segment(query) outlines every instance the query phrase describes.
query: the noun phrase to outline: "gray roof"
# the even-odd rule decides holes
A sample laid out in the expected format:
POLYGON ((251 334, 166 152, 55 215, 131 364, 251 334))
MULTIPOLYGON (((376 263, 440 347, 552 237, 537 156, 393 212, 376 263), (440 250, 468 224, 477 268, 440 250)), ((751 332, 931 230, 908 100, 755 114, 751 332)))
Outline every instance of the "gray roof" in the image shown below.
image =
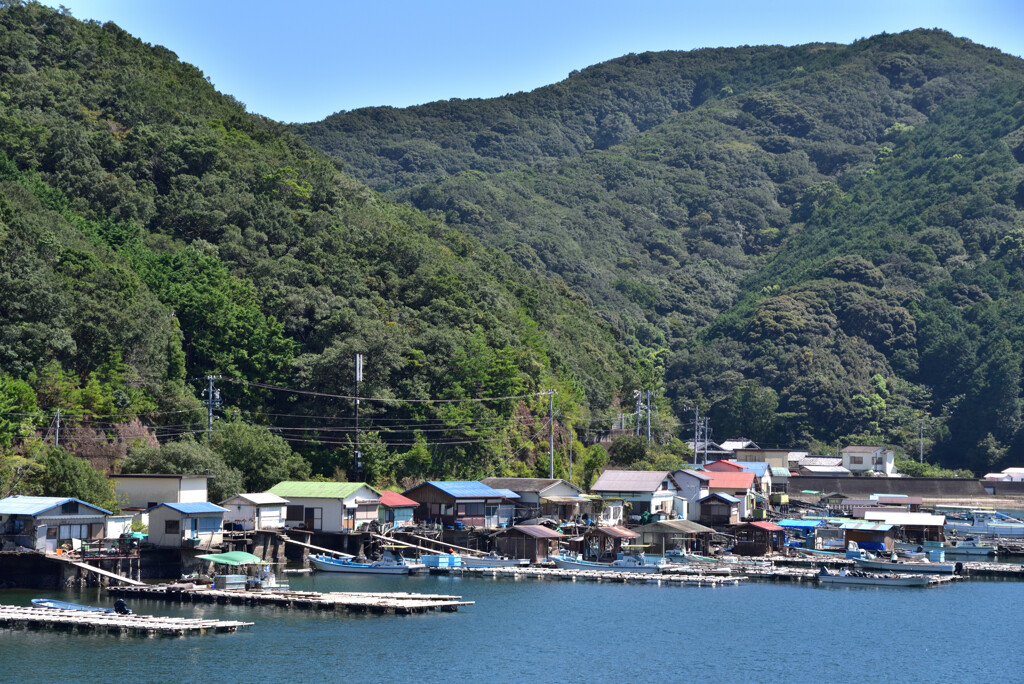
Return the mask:
POLYGON ((669 476, 669 471, 640 471, 618 470, 605 470, 591 488, 591 491, 626 492, 652 492, 658 490, 665 479, 669 476))
POLYGON ((834 466, 830 465, 826 466, 812 465, 805 465, 801 463, 800 468, 809 472, 817 474, 836 474, 847 475, 851 474, 849 470, 841 466, 834 466))
POLYGON ((579 488, 561 479, 533 478, 507 478, 491 477, 482 479, 481 482, 486 485, 495 489, 506 489, 515 492, 540 492, 556 484, 561 482, 579 491, 583 491, 579 488))
POLYGON ((703 482, 710 482, 712 478, 704 472, 693 469, 683 468, 672 473, 673 477, 683 474, 693 477, 703 482))
POLYGON ((823 457, 817 456, 815 457, 806 457, 801 459, 798 463, 799 467, 810 466, 840 466, 842 463, 842 458, 834 457, 823 457))

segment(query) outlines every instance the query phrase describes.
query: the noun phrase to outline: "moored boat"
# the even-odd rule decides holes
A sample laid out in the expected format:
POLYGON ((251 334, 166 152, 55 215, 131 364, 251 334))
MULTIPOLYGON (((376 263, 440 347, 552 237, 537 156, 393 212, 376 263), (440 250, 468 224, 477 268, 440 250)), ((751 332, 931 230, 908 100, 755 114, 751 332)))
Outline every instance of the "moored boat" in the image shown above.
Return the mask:
POLYGON ((529 564, 529 559, 521 559, 501 557, 492 552, 486 556, 478 557, 462 556, 462 566, 467 567, 515 567, 529 564))
POLYGON ((402 575, 409 574, 423 566, 419 564, 411 564, 406 562, 404 558, 389 551, 385 551, 381 560, 369 563, 365 563, 318 554, 310 555, 309 560, 315 569, 324 572, 360 574, 385 575, 402 575))
POLYGON ((931 583, 931 579, 925 575, 884 574, 874 573, 849 572, 844 568, 838 573, 830 573, 824 567, 818 577, 820 584, 849 585, 890 586, 913 587, 922 587, 927 586, 931 583))
POLYGON ((983 557, 996 555, 997 551, 997 547, 993 545, 989 545, 981 543, 976 539, 972 537, 964 539, 950 539, 941 547, 945 554, 960 556, 978 556, 983 557))
POLYGON ((115 608, 110 608, 95 606, 82 605, 55 599, 43 598, 36 598, 31 600, 32 605, 39 607, 57 610, 102 613, 110 613, 131 614, 132 611, 128 609, 123 600, 120 600, 115 604, 115 608))
POLYGON ((646 573, 659 573, 665 566, 664 562, 657 564, 651 563, 641 554, 626 554, 622 557, 610 563, 587 561, 575 557, 558 555, 549 558, 559 569, 610 571, 646 573))
POLYGON ((945 574, 954 574, 956 570, 956 563, 937 563, 925 561, 899 561, 872 559, 862 557, 854 559, 856 567, 871 570, 878 570, 893 573, 945 574))

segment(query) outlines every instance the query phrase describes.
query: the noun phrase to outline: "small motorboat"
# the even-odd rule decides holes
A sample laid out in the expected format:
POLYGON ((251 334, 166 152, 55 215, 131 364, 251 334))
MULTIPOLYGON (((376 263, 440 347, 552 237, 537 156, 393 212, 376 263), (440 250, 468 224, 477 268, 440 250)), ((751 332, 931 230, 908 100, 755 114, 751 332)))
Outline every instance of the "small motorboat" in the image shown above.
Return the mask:
POLYGON ((473 557, 465 555, 462 556, 462 565, 465 567, 512 567, 525 565, 529 564, 529 559, 518 559, 499 556, 493 551, 486 556, 478 557, 473 557))
POLYGON ((910 575, 887 573, 848 572, 844 567, 837 573, 831 573, 823 566, 817 577, 821 584, 852 585, 887 586, 920 587, 928 586, 932 582, 931 578, 925 575, 910 575))
POLYGON ((57 610, 100 613, 105 613, 110 614, 114 613, 127 615, 133 613, 122 599, 118 599, 113 608, 85 605, 72 603, 55 599, 41 598, 31 599, 31 602, 34 606, 57 610))
POLYGON ((325 572, 359 574, 386 575, 406 575, 423 567, 423 564, 409 564, 401 555, 388 551, 384 551, 381 560, 368 563, 333 557, 322 554, 309 555, 310 562, 316 570, 325 572))
POLYGON ((659 573, 666 565, 663 561, 657 564, 649 562, 642 553, 637 554, 627 553, 621 558, 610 563, 587 561, 568 555, 557 555, 549 558, 560 569, 629 572, 648 573, 659 573))

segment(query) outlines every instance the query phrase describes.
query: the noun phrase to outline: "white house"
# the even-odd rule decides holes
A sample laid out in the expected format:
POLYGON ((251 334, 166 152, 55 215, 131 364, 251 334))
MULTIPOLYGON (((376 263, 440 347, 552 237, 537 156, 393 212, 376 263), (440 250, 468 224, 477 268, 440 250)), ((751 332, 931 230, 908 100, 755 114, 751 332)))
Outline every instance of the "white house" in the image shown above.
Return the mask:
POLYGON ((699 514, 698 502, 709 494, 709 485, 711 478, 706 472, 689 469, 682 469, 673 472, 672 476, 679 489, 679 496, 687 500, 687 519, 695 521, 699 514))
POLYGON ((622 499, 630 504, 630 516, 637 516, 646 511, 653 515, 661 514, 667 517, 674 513, 677 517, 686 518, 687 501, 679 495, 678 484, 668 471, 647 471, 605 470, 591 488, 591 492, 605 497, 622 499))
POLYGON ((104 538, 109 511, 75 498, 23 496, 14 495, 0 500, 0 549, 8 542, 38 551, 53 552, 61 545, 77 540, 98 540, 104 538))
POLYGON ((364 525, 378 520, 378 511, 381 493, 364 483, 284 481, 269 489, 270 493, 287 499, 285 526, 302 528, 313 532, 336 533, 355 531, 364 525))
POLYGON ((854 474, 869 472, 891 476, 896 472, 894 461, 894 454, 893 450, 878 446, 850 445, 841 450, 842 466, 854 474))
POLYGON ((1011 467, 1003 470, 1002 472, 986 474, 983 479, 987 481, 1012 482, 1019 482, 1024 481, 1024 468, 1018 467, 1011 467))
POLYGON ((207 488, 208 476, 188 474, 121 474, 110 477, 114 482, 116 495, 125 509, 147 510, 161 503, 191 503, 206 502, 208 498, 207 488))
POLYGON ((169 548, 195 548, 206 549, 222 544, 223 517, 226 509, 206 501, 181 503, 173 502, 161 503, 149 510, 149 540, 154 546, 169 548))
POLYGON ((229 498, 219 504, 228 511, 224 514, 224 522, 228 529, 254 530, 261 529, 279 529, 285 527, 286 506, 289 500, 270 493, 242 493, 229 498))

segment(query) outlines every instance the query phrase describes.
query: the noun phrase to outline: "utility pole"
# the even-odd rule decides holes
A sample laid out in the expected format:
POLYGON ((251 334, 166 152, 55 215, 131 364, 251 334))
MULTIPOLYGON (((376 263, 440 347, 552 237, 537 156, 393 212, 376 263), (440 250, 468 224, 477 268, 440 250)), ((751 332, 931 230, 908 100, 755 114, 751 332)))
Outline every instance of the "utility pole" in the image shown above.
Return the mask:
POLYGON ((700 421, 699 406, 695 406, 694 411, 695 411, 694 426, 694 439, 693 446, 694 458, 693 463, 697 466, 698 460, 698 456, 700 428, 700 421))
POLYGON ((362 471, 362 460, 360 448, 359 417, 359 385, 362 381, 363 377, 363 357, 361 353, 357 353, 355 360, 355 397, 354 401, 355 423, 355 437, 354 468, 356 472, 356 479, 361 480, 363 476, 362 471))
POLYGON ((569 482, 572 483, 573 473, 573 450, 574 432, 574 428, 570 427, 569 434, 570 438, 569 459, 569 473, 570 475, 569 482))
POLYGON ((635 421, 635 435, 639 437, 641 426, 641 412, 643 405, 643 394, 642 390, 634 390, 634 394, 636 398, 635 421))
POLYGON ((554 456, 553 433, 553 398, 554 390, 548 390, 549 402, 549 451, 550 461, 549 478, 554 480, 554 456))
POLYGON ((60 425, 61 427, 60 418, 60 410, 59 407, 56 411, 56 423, 55 442, 55 446, 59 447, 60 431, 60 425))
POLYGON ((923 464, 923 430, 924 428, 923 423, 919 423, 919 462, 923 464))
POLYGON ((710 432, 709 421, 709 417, 705 415, 704 420, 704 426, 703 457, 702 462, 705 466, 707 463, 707 455, 708 443, 710 432))
POLYGON ((214 381, 221 379, 221 375, 207 375, 206 377, 208 384, 208 388, 202 393, 205 395, 208 412, 207 436, 209 438, 212 433, 213 412, 215 408, 221 406, 222 403, 219 389, 214 389, 214 381))
POLYGON ((646 429, 647 435, 647 440, 650 444, 651 440, 651 391, 647 389, 647 413, 646 411, 647 421, 646 429))

